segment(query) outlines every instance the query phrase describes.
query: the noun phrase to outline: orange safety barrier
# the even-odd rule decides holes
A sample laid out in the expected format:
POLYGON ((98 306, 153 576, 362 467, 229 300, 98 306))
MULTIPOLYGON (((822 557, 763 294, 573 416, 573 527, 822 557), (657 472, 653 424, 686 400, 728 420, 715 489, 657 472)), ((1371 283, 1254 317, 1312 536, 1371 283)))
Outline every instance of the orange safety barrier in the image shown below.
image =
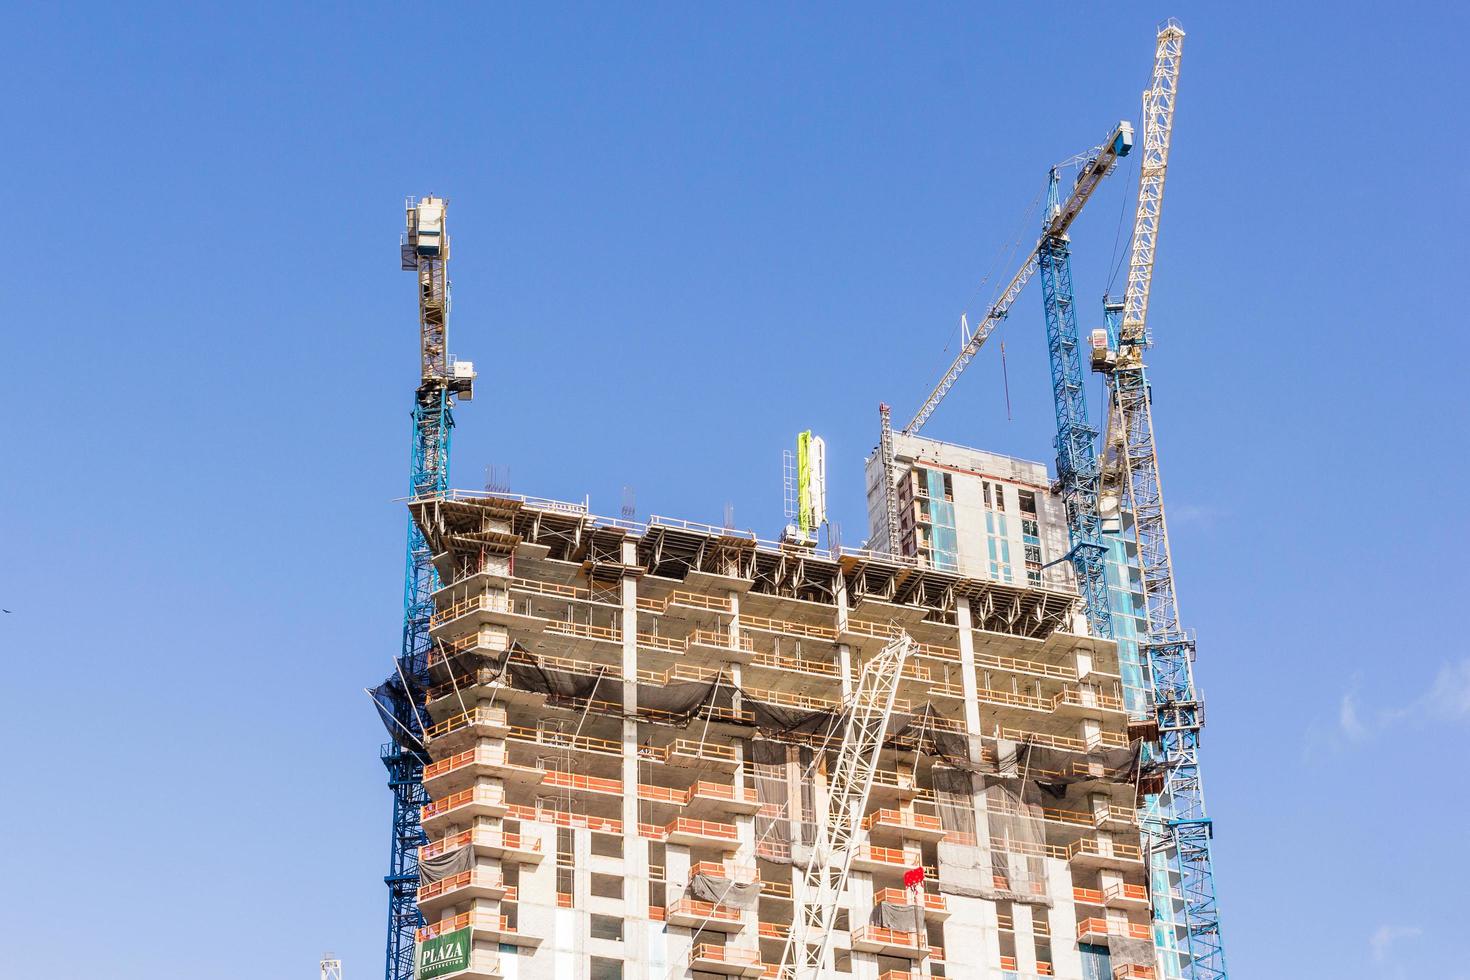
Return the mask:
MULTIPOLYGON (((911 893, 901 888, 887 887, 877 892, 874 898, 875 905, 887 902, 895 904, 908 904, 911 899, 911 893)), ((947 910, 947 905, 943 895, 937 894, 924 893, 922 897, 925 908, 930 911, 942 912, 947 910)))
POLYGON ((510 850, 527 850, 539 852, 541 848, 541 840, 523 838, 520 834, 476 828, 449 836, 419 847, 420 859, 430 858, 467 844, 473 843, 510 850))
POLYGON ((418 929, 415 938, 420 942, 474 925, 484 928, 491 928, 503 933, 509 932, 508 919, 505 915, 488 917, 492 924, 488 926, 482 925, 487 919, 476 918, 473 913, 467 912, 418 929))
POLYGON ((503 885, 503 877, 488 873, 478 873, 472 869, 420 887, 417 892, 420 903, 441 894, 467 885, 474 882, 490 887, 499 887, 503 885))
POLYGON ((1148 898, 1147 886, 1141 884, 1115 883, 1107 887, 1103 893, 1104 900, 1111 901, 1121 899, 1125 900, 1146 902, 1148 898))
POLYGON ((1073 892, 1074 902, 1083 904, 1102 905, 1104 900, 1103 893, 1101 890, 1078 887, 1074 887, 1073 892))
POLYGON ((691 953, 691 959, 703 959, 739 965, 756 965, 761 962, 759 951, 728 946, 707 943, 703 943, 694 947, 691 953))
POLYGON ((497 790, 486 787, 471 787, 421 807, 421 821, 449 811, 472 802, 482 802, 490 804, 504 803, 503 790, 497 790))
POLYGON ((704 919, 734 922, 740 922, 740 911, 724 905, 683 897, 667 908, 668 915, 683 914, 700 917, 704 919))
POLYGON ((862 822, 862 828, 871 831, 874 827, 881 826, 908 829, 936 831, 943 830, 939 818, 931 815, 887 809, 880 809, 868 815, 862 822))
POLYGON ((680 832, 720 838, 726 840, 734 841, 738 840, 737 828, 733 825, 685 817, 678 817, 665 826, 664 831, 665 835, 680 832))

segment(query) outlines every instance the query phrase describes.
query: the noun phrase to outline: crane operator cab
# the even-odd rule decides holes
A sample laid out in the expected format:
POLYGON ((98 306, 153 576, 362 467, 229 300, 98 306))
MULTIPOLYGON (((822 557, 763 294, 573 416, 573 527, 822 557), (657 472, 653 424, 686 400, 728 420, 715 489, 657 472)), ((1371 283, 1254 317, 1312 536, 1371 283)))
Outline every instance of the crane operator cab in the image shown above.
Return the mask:
POLYGON ((444 260, 448 258, 449 242, 445 226, 446 200, 431 196, 420 199, 415 203, 411 198, 406 206, 406 230, 401 245, 402 267, 407 270, 416 268, 418 259, 423 258, 444 260))

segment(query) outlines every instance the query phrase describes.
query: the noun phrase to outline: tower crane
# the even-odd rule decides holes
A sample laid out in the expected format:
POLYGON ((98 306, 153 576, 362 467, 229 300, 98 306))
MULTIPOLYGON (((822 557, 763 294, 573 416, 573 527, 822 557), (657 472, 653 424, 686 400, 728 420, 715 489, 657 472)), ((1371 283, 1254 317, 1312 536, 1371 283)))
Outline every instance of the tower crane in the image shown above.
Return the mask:
POLYGON ((914 645, 907 633, 901 632, 863 666, 850 705, 842 739, 827 788, 825 805, 816 823, 816 838, 805 870, 803 893, 797 896, 800 906, 793 918, 776 977, 797 980, 813 980, 830 972, 826 967, 839 905, 860 839, 860 825, 873 782, 887 725, 891 716, 900 677, 914 645))
MULTIPOLYGON (((413 980, 415 930, 424 923, 417 906, 418 873, 417 848, 427 842, 420 823, 420 808, 429 801, 421 783, 425 758, 410 734, 422 724, 414 707, 415 698, 428 687, 432 594, 440 585, 426 540, 410 519, 407 546, 402 643, 394 674, 382 690, 386 690, 394 737, 381 751, 393 797, 390 867, 385 879, 389 897, 385 979, 413 980)), ((446 200, 431 196, 406 202, 406 230, 400 246, 402 269, 417 272, 421 371, 413 408, 410 493, 413 498, 444 493, 448 487, 450 444, 454 403, 472 400, 475 373, 471 362, 449 360, 447 342, 450 301, 447 268, 450 246, 446 228, 446 200)))
POLYGON ((1205 712, 1192 675, 1196 643, 1180 622, 1143 351, 1152 345, 1147 318, 1185 31, 1172 18, 1158 30, 1152 82, 1143 95, 1143 154, 1126 292, 1122 303, 1104 301, 1107 326, 1092 333, 1092 365, 1107 376, 1110 407, 1102 480, 1105 509, 1129 512, 1138 550, 1138 569, 1144 593, 1147 623, 1141 648, 1149 666, 1159 745, 1165 769, 1163 794, 1142 820, 1152 853, 1179 875, 1191 979, 1223 980, 1227 977, 1210 849, 1213 825, 1206 814, 1198 751, 1205 712))
MULTIPOLYGON (((1105 176, 1112 172, 1118 160, 1128 155, 1133 145, 1133 127, 1128 121, 1120 121, 1100 146, 1071 160, 1079 165, 1078 175, 1065 202, 1056 193, 1049 201, 1041 236, 980 322, 962 336, 962 348, 901 433, 913 436, 920 431, 992 332, 1005 319, 1018 296, 1039 268, 1058 298, 1061 273, 1065 272, 1066 311, 1071 318, 1072 350, 1076 349, 1075 317, 1070 312, 1070 268, 1064 245, 1068 230, 1105 176)), ((885 483, 885 504, 890 530, 888 550, 895 555, 899 550, 893 476, 896 471, 893 442, 886 412, 882 412, 883 436, 880 446, 885 483)), ((1086 428, 1085 399, 1081 399, 1080 367, 1076 368, 1076 397, 1068 397, 1069 412, 1076 416, 1080 411, 1079 432, 1086 428)), ((1073 561, 1090 569, 1101 568, 1101 560, 1090 546, 1079 549, 1074 542, 1073 561)), ((1063 412, 1059 399, 1057 412, 1063 412)))

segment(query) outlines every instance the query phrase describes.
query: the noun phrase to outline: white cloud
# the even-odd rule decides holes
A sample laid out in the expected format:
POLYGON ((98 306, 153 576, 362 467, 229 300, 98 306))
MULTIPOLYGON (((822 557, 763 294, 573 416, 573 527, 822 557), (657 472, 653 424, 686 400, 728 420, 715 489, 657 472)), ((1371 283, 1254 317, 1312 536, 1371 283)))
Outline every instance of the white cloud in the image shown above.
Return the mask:
POLYGON ((1323 750, 1339 750, 1350 744, 1364 742, 1399 726, 1418 727, 1434 724, 1470 724, 1470 656, 1441 666, 1427 690, 1405 704, 1367 709, 1359 703, 1360 678, 1354 677, 1350 688, 1340 699, 1334 725, 1315 721, 1308 729, 1304 752, 1309 760, 1323 750))
POLYGON ((1385 963, 1391 950, 1392 945, 1399 940, 1412 939, 1419 937, 1424 932, 1420 927, 1405 926, 1381 925, 1373 934, 1369 940, 1373 961, 1379 964, 1385 963))
POLYGON ((1354 693, 1349 692, 1342 697, 1339 708, 1339 728, 1344 737, 1352 741, 1359 741, 1365 738, 1369 733, 1368 729, 1359 716, 1354 693))

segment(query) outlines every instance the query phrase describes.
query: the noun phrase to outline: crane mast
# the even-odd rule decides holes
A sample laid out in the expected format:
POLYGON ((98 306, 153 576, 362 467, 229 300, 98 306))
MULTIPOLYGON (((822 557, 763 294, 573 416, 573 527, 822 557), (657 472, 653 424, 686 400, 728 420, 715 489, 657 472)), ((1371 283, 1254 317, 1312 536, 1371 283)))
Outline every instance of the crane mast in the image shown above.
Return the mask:
MULTIPOLYGON (((421 782, 425 757, 410 733, 422 726, 413 703, 428 686, 430 648, 429 626, 434 607, 432 593, 440 586, 428 546, 417 526, 410 519, 406 555, 402 643, 395 670, 400 684, 389 684, 394 737, 381 752, 393 798, 390 868, 384 879, 389 895, 385 980, 413 980, 415 930, 424 923, 417 905, 418 873, 417 848, 427 842, 420 823, 420 808, 429 801, 421 782)), ((449 242, 446 229, 446 200, 430 196, 406 203, 406 230, 401 243, 401 266, 417 273, 421 372, 413 406, 410 493, 414 498, 444 493, 448 488, 450 444, 454 401, 472 399, 474 372, 471 362, 451 362, 446 350, 450 302, 447 269, 449 242)))
POLYGON ((860 828, 902 672, 914 645, 907 633, 901 633, 863 666, 848 712, 843 736, 826 791, 825 805, 816 822, 816 837, 803 879, 803 885, 776 977, 794 980, 814 980, 831 972, 827 964, 837 914, 855 852, 861 840, 860 828))
POLYGON ((1179 877, 1188 955, 1188 975, 1194 980, 1223 980, 1227 977, 1210 849, 1212 825, 1206 813, 1198 750, 1205 711, 1193 678, 1195 640, 1181 625, 1143 350, 1151 345, 1147 316, 1156 253, 1184 36, 1181 25, 1171 19, 1158 31, 1152 83, 1143 96, 1143 153, 1127 285, 1123 301, 1105 303, 1106 327, 1093 334, 1093 366, 1108 375, 1110 404, 1104 488, 1117 496, 1116 508, 1129 514, 1137 547, 1137 565, 1145 600, 1146 627, 1141 649, 1149 667, 1159 751, 1166 772, 1161 796, 1145 810, 1143 824, 1152 854, 1179 877))

